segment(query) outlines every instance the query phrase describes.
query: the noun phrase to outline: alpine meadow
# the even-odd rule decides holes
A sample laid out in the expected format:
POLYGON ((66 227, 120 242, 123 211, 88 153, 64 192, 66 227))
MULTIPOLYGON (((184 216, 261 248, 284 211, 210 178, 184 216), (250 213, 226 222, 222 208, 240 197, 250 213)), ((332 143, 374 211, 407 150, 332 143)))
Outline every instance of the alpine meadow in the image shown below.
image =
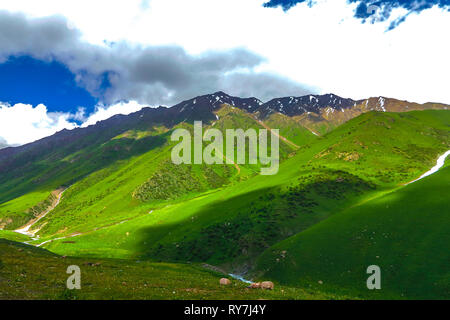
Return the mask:
POLYGON ((253 111, 246 109, 244 100, 219 92, 183 102, 170 108, 145 109, 129 115, 119 115, 89 127, 63 131, 25 146, 1 150, 0 218, 2 243, 1 273, 2 298, 41 298, 120 299, 124 298, 219 299, 267 298, 272 299, 369 299, 448 298, 449 225, 447 196, 449 178, 446 164, 435 174, 409 184, 435 165, 438 157, 450 149, 450 114, 446 105, 432 104, 398 110, 401 101, 386 99, 381 110, 380 104, 370 105, 372 99, 357 101, 342 109, 332 106, 339 97, 332 95, 315 97, 326 101, 326 107, 290 106, 291 115, 272 109, 270 105, 257 102, 253 111), (170 138, 177 128, 194 134, 194 119, 201 120, 205 130, 213 128, 224 134, 230 128, 279 130, 279 172, 274 175, 261 175, 261 162, 239 162, 236 157, 220 164, 173 164, 170 152, 177 143, 170 138), (36 273, 43 266, 57 270, 68 264, 66 258, 81 266, 89 288, 78 292, 69 291, 59 279, 66 277, 64 272, 36 273), (382 271, 382 290, 368 290, 366 268, 376 264, 382 271), (239 275, 254 283, 269 279, 276 284, 272 291, 246 289, 247 285, 227 274, 239 275), (231 287, 219 287, 220 277, 234 279, 231 287), (342 117, 324 117, 328 109, 342 117), (351 119, 341 123, 348 112, 351 119))
POLYGON ((127 318, 135 314, 178 319, 296 318, 309 313, 384 318, 396 304, 402 315, 423 308, 427 313, 450 300, 450 40, 450 0, 65 0, 1 0, 0 5, 0 301, 2 314, 32 311, 66 317, 105 317, 106 311, 127 318))

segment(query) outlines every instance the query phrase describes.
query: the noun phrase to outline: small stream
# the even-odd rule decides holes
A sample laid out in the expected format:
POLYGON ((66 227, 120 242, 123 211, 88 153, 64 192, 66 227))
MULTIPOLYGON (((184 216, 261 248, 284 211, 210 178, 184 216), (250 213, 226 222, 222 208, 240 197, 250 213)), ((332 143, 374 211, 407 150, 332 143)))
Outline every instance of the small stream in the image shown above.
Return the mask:
POLYGON ((254 282, 244 279, 242 276, 233 274, 229 274, 229 276, 231 276, 233 278, 248 284, 252 284, 254 282))
POLYGON ((450 150, 447 151, 447 152, 438 158, 437 163, 434 167, 425 173, 417 179, 410 182, 407 184, 410 184, 420 180, 430 175, 435 173, 441 168, 444 166, 446 158, 450 155, 450 150))
POLYGON ((60 202, 63 194, 67 189, 65 189, 58 195, 57 202, 49 209, 44 213, 38 217, 35 221, 29 224, 22 228, 14 230, 17 234, 18 233, 29 236, 33 238, 35 237, 35 234, 40 230, 35 230, 34 232, 30 231, 31 227, 33 226, 42 219, 59 205, 60 202))

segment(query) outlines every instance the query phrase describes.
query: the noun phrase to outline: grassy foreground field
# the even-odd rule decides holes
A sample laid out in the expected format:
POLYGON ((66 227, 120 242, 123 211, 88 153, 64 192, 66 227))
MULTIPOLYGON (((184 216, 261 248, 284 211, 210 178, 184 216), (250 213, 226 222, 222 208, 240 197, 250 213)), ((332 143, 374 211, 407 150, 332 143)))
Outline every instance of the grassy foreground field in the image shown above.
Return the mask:
POLYGON ((131 299, 135 300, 148 299, 191 299, 195 300, 208 299, 246 299, 345 299, 349 297, 326 294, 315 291, 278 286, 273 290, 248 289, 246 284, 232 279, 232 285, 222 287, 219 283, 219 279, 226 276, 206 269, 200 265, 161 263, 155 263, 133 260, 85 259, 59 256, 42 249, 6 240, 0 238, 0 299, 55 299, 62 300, 89 299, 114 300, 131 299), (78 265, 81 269, 81 290, 66 290, 66 281, 69 276, 66 272, 69 265, 78 265))

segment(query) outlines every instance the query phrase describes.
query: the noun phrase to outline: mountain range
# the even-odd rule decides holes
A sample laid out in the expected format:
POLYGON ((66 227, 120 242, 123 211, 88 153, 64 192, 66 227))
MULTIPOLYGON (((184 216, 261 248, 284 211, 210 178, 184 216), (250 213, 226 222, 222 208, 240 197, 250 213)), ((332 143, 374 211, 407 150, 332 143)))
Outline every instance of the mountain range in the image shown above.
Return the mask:
MULTIPOLYGON (((280 98, 264 103, 256 98, 240 98, 218 92, 184 101, 172 107, 145 108, 130 115, 118 115, 88 127, 61 131, 54 135, 23 146, 0 150, 0 238, 31 244, 58 254, 79 259, 116 259, 126 266, 140 260, 154 263, 151 268, 183 270, 183 263, 198 267, 206 265, 256 281, 270 279, 287 290, 311 290, 313 297, 352 297, 372 299, 397 298, 436 298, 449 296, 448 273, 444 263, 448 260, 448 203, 446 195, 448 163, 434 175, 408 185, 435 165, 438 157, 450 149, 450 113, 447 105, 436 103, 419 104, 382 97, 360 100, 344 99, 332 94, 280 98), (192 131, 194 120, 202 120, 205 128, 228 129, 280 129, 280 172, 273 176, 259 176, 261 164, 238 164, 235 158, 231 165, 173 165, 170 155, 175 143, 169 140, 174 129, 183 128, 192 131), (367 266, 379 264, 386 276, 382 291, 368 291, 365 284, 367 266)), ((30 260, 28 267, 33 268, 47 256, 33 250, 37 260, 30 260)), ((193 279, 187 277, 199 293, 207 289, 193 279)), ((175 278, 187 275, 181 271, 178 275, 172 273, 166 284, 175 284, 175 278)), ((275 296, 282 299, 282 291, 276 291, 275 296)), ((20 256, 15 248, 10 256, 20 256)))
MULTIPOLYGON (((90 130, 100 130, 104 129, 113 131, 114 129, 133 128, 148 122, 162 123, 168 126, 173 126, 180 122, 207 121, 214 121, 217 117, 213 111, 220 109, 224 104, 247 111, 262 120, 267 120, 275 114, 281 114, 292 118, 297 122, 315 134, 324 134, 339 125, 363 113, 371 111, 396 112, 404 112, 416 110, 442 109, 447 110, 449 105, 438 103, 428 103, 422 104, 382 97, 377 97, 360 100, 347 99, 331 94, 276 98, 264 103, 255 97, 247 98, 234 97, 220 91, 215 93, 196 97, 182 102, 172 107, 145 108, 128 116, 118 115, 97 124, 94 128, 86 129, 64 130, 49 138, 44 138, 42 142, 34 143, 34 146, 53 142, 50 141, 65 141, 69 136, 77 138, 85 133, 89 134, 90 130)), ((31 146, 16 148, 0 151, 0 160, 23 150, 28 150, 31 146)), ((3 144, 4 149, 7 144, 3 144)))

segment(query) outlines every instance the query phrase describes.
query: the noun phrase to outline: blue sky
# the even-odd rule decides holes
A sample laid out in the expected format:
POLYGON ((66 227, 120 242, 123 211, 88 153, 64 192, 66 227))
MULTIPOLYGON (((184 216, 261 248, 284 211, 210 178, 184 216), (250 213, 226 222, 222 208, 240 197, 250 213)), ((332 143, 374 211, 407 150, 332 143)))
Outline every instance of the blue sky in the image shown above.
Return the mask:
POLYGON ((110 1, 42 0, 36 3, 25 0, 3 0, 0 4, 0 113, 0 140, 12 145, 27 143, 62 129, 89 125, 118 113, 127 114, 146 106, 172 105, 195 96, 221 90, 236 96, 254 96, 264 100, 284 96, 298 96, 313 93, 331 93, 355 99, 382 96, 424 103, 428 101, 450 103, 448 84, 450 45, 445 31, 450 29, 449 1, 300 0, 148 0, 110 1))
POLYGON ((71 73, 69 69, 62 64, 55 61, 49 62, 34 59, 26 56, 21 57, 10 57, 9 60, 0 65, 0 98, 2 102, 6 102, 12 105, 19 103, 31 104, 34 105, 43 104, 47 106, 49 112, 76 112, 79 107, 85 108, 87 113, 93 112, 99 99, 93 97, 87 90, 79 86, 75 80, 75 75, 71 73))

